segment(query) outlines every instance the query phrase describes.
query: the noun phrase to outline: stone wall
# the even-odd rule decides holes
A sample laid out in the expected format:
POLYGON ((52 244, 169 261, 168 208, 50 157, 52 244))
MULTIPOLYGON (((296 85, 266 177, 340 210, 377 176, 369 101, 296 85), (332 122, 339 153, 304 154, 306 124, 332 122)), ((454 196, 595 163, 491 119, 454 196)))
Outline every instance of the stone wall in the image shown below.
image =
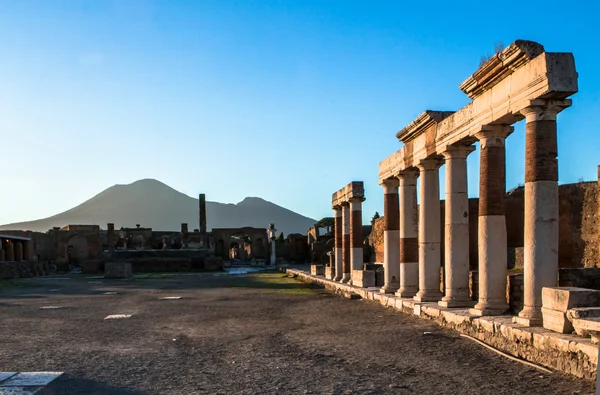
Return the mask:
POLYGON ((0 280, 20 278, 28 278, 37 275, 36 270, 36 263, 23 261, 21 262, 8 261, 0 262, 0 280))
POLYGON ((373 221, 372 230, 368 237, 368 241, 369 245, 373 248, 374 252, 374 256, 370 257, 369 261, 382 263, 384 260, 384 217, 382 216, 373 221))

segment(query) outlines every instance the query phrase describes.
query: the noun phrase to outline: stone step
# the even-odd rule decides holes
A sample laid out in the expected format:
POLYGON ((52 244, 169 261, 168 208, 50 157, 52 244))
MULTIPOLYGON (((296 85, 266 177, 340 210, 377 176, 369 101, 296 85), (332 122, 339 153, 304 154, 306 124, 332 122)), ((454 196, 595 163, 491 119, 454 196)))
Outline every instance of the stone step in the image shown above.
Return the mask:
POLYGON ((577 307, 579 308, 574 308, 567 310, 567 316, 570 321, 572 321, 575 319, 583 319, 600 317, 600 307, 577 307))
POLYGON ((585 337, 590 336, 592 343, 597 344, 600 336, 600 317, 590 317, 592 318, 578 319, 573 319, 573 326, 577 334, 585 337))

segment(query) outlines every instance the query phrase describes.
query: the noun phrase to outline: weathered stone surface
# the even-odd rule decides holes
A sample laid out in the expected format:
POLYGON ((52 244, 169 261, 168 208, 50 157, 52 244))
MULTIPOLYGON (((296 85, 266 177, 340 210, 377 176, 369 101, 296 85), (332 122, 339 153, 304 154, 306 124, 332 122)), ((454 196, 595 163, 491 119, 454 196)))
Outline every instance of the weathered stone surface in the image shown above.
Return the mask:
POLYGON ((105 278, 110 279, 133 279, 132 264, 128 262, 110 262, 105 264, 105 278))
POLYGON ((589 307, 600 306, 600 291, 591 289, 572 287, 544 287, 542 291, 543 308, 560 311, 566 313, 568 309, 579 307, 589 307))
POLYGON ((335 277, 335 267, 333 266, 329 266, 325 267, 325 278, 329 280, 333 280, 335 277))
POLYGON ((353 285, 357 286, 362 288, 375 287, 376 283, 375 278, 375 272, 371 270, 352 270, 352 279, 353 285))
POLYGON ((323 265, 311 265, 311 274, 314 275, 325 275, 325 266, 323 265))
POLYGON ((599 339, 600 333, 600 317, 590 317, 592 318, 580 319, 574 319, 572 323, 576 333, 581 336, 591 336, 592 343, 597 344, 599 339))
POLYGON ((567 318, 572 321, 574 319, 582 319, 600 317, 600 307, 582 307, 580 308, 575 308, 567 310, 567 318))

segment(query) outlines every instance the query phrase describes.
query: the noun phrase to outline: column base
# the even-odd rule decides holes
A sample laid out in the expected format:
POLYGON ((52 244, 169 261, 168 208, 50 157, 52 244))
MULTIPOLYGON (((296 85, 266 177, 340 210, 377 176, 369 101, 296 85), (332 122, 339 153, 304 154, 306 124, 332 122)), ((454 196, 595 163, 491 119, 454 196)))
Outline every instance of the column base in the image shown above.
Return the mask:
POLYGON ((475 305, 475 301, 472 300, 467 298, 454 299, 450 299, 442 298, 442 300, 438 302, 439 307, 450 308, 462 308, 466 307, 473 308, 475 305))
POLYGON ((402 298, 414 298, 418 291, 418 289, 414 288, 405 288, 403 289, 399 289, 395 294, 395 296, 402 298))
POLYGON ((340 282, 342 281, 342 277, 341 276, 337 276, 333 278, 332 281, 339 282, 340 282))
POLYGON ((518 315, 517 317, 513 317, 513 323, 514 323, 530 327, 537 326, 543 326, 543 317, 541 311, 538 311, 533 308, 529 307, 524 307, 522 311, 518 315))
POLYGON ((469 314, 477 316, 485 316, 502 315, 507 313, 509 309, 508 304, 504 303, 491 304, 487 303, 480 302, 473 308, 469 309, 469 314))
POLYGON ((387 293, 395 293, 399 288, 400 287, 396 284, 387 284, 380 288, 380 293, 386 294, 387 293))
POLYGON ((343 273, 342 277, 340 281, 342 283, 347 283, 351 280, 351 276, 350 273, 343 273))
POLYGON ((437 302, 442 298, 442 294, 440 291, 436 290, 423 290, 425 291, 420 291, 413 297, 414 301, 419 302, 437 302))

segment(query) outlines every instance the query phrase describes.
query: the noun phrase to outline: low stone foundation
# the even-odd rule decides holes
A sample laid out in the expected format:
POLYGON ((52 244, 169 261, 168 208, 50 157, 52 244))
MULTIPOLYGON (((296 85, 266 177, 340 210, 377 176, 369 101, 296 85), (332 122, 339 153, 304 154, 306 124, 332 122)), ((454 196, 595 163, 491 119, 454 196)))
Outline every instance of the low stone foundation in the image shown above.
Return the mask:
POLYGON ((512 322, 513 316, 478 317, 470 315, 468 309, 454 309, 442 308, 436 303, 418 303, 411 299, 402 299, 390 294, 383 294, 378 291, 335 282, 319 277, 313 276, 303 271, 289 268, 285 270, 289 276, 296 277, 300 280, 317 284, 332 292, 340 293, 347 297, 359 298, 380 303, 386 307, 434 321, 440 325, 478 339, 498 349, 525 360, 581 378, 595 380, 598 363, 598 347, 589 339, 573 335, 556 333, 540 327, 526 327, 512 322))
POLYGON ((36 263, 25 261, 18 262, 14 261, 4 261, 0 263, 0 279, 5 279, 26 278, 33 277, 38 275, 38 264, 36 263))
POLYGON ((132 267, 131 263, 125 262, 110 262, 105 265, 105 278, 110 279, 133 279, 133 274, 132 267))
POLYGON ((359 287, 363 288, 374 287, 376 286, 375 275, 375 270, 352 270, 351 276, 353 285, 359 287))
POLYGON ((311 265, 311 273, 312 275, 323 276, 325 275, 325 269, 324 265, 311 265))

